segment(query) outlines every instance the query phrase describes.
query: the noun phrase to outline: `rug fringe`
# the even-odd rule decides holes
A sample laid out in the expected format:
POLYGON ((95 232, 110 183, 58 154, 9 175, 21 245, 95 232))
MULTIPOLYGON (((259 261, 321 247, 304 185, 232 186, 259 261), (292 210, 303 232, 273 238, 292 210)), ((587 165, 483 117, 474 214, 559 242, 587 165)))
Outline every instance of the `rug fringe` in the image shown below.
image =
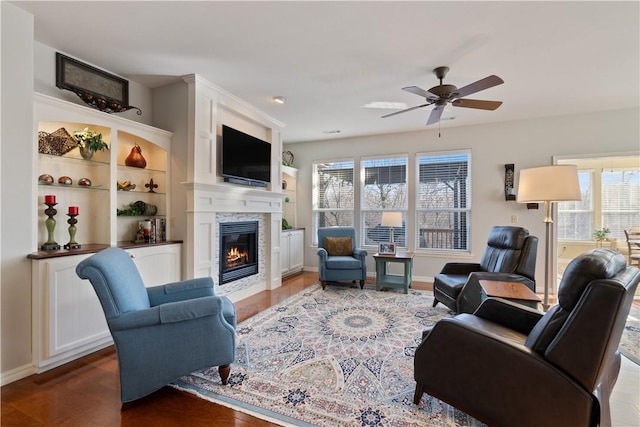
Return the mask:
POLYGON ((171 383, 170 386, 176 389, 196 396, 200 398, 211 402, 246 414, 283 427, 297 427, 302 424, 295 424, 286 422, 256 411, 251 410, 251 409, 222 400, 216 398, 207 394, 200 393, 200 392, 187 386, 182 386, 175 383, 171 383))

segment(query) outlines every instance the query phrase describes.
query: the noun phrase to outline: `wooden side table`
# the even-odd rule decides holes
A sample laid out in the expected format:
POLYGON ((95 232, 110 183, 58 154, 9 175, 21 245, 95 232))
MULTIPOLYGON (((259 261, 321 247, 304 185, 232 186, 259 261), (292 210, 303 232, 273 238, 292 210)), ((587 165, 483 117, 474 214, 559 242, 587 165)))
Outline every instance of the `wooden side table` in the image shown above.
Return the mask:
POLYGON ((482 289, 483 295, 483 300, 489 297, 497 297, 502 298, 537 309, 541 300, 539 296, 537 295, 523 283, 502 281, 484 280, 479 280, 479 283, 482 289))
POLYGON ((414 253, 410 252, 399 252, 399 253, 387 255, 382 255, 378 253, 373 255, 376 263, 376 290, 378 291, 384 288, 398 288, 403 289, 405 294, 407 294, 412 282, 412 265, 414 253), (404 276, 388 274, 387 270, 387 263, 394 262, 403 264, 404 268, 404 276))

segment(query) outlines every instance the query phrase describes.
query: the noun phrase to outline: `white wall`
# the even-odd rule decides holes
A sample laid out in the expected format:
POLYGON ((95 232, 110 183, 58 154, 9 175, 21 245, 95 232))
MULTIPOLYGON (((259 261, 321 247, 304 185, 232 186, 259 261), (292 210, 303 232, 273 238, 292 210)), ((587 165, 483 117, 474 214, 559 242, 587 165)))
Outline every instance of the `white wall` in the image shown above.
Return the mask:
MULTIPOLYGON (((316 248, 312 246, 312 161, 327 160, 368 156, 405 153, 409 155, 409 165, 414 164, 416 153, 463 149, 472 149, 472 186, 471 255, 446 256, 440 255, 415 255, 413 275, 416 279, 429 280, 438 273, 445 262, 464 259, 478 261, 485 246, 487 235, 493 225, 511 225, 512 214, 518 217, 517 225, 525 227, 540 239, 536 275, 539 286, 544 280, 544 238, 543 209, 527 210, 525 205, 504 201, 504 163, 515 163, 517 188, 517 176, 520 169, 551 163, 553 155, 599 154, 621 152, 638 152, 640 139, 639 124, 640 111, 633 109, 579 115, 453 128, 443 127, 439 139, 437 127, 422 131, 285 145, 284 150, 291 150, 295 156, 294 167, 298 168, 298 226, 306 228, 305 269, 317 268, 316 248)), ((368 256, 368 272, 375 271, 373 259, 368 256)), ((376 250, 369 250, 370 256, 376 250)))
POLYGON ((31 262, 25 257, 31 250, 36 221, 31 209, 34 192, 32 165, 34 161, 33 142, 34 138, 32 118, 33 102, 33 16, 6 2, 0 2, 1 22, 1 53, 2 63, 1 84, 2 94, 1 117, 1 197, 2 211, 0 220, 1 250, 0 291, 1 309, 1 367, 3 384, 12 377, 20 377, 31 368, 31 262))

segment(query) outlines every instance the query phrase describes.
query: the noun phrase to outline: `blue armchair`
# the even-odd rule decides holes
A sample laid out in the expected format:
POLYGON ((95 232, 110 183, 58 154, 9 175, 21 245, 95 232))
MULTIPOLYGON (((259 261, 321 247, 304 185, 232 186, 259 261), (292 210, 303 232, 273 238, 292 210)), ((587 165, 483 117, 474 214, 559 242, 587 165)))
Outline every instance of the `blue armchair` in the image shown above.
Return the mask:
POLYGON ((319 276, 323 290, 328 282, 348 280, 354 281, 358 280, 362 290, 366 277, 366 259, 367 251, 363 249, 355 247, 356 241, 356 233, 354 227, 324 227, 318 229, 318 238, 319 276))
POLYGON ((218 366, 222 382, 226 384, 235 355, 235 333, 236 319, 235 308, 228 298, 214 295, 213 281, 210 277, 193 279, 146 288, 132 258, 120 248, 108 248, 82 261, 76 268, 77 275, 83 279, 89 279, 101 304, 116 347, 120 375, 121 401, 125 403, 141 398, 161 388, 177 378, 210 366, 218 366))

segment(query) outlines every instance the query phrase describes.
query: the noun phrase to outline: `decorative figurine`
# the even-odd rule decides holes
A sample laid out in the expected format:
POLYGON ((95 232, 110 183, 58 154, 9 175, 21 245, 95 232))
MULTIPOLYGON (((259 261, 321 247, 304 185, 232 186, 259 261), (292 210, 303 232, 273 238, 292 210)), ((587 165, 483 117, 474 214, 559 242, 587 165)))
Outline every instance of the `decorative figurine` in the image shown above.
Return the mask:
POLYGON ((159 187, 158 186, 158 185, 154 183, 153 179, 151 178, 149 183, 145 184, 145 187, 148 188, 149 188, 149 193, 155 193, 154 189, 159 187))

